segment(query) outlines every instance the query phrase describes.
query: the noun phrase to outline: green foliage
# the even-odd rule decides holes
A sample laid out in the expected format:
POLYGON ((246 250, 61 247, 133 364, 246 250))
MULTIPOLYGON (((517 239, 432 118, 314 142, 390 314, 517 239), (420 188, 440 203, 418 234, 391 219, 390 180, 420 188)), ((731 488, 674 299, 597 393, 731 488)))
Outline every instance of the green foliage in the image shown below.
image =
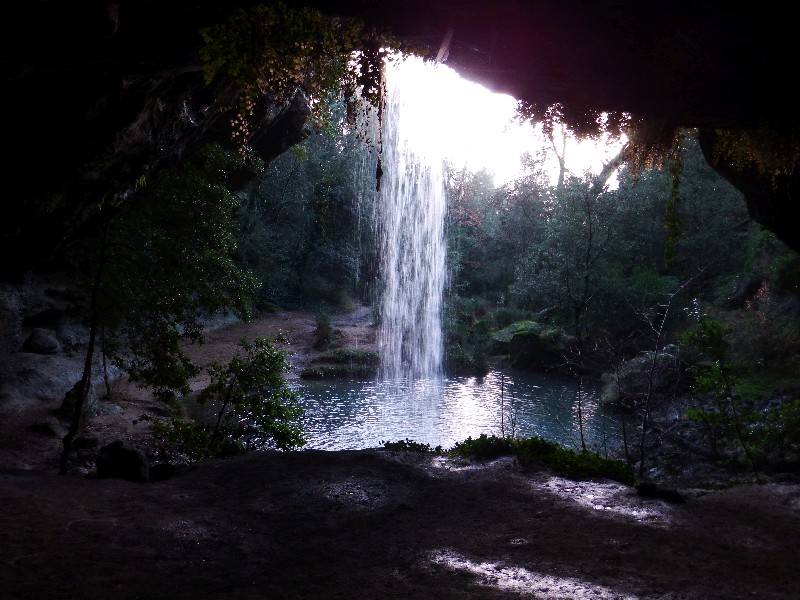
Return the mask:
POLYGON ((729 359, 729 351, 730 345, 726 338, 732 330, 722 321, 706 316, 700 318, 696 326, 682 334, 682 340, 695 354, 696 364, 690 368, 695 378, 694 388, 697 393, 704 394, 710 393, 721 401, 733 401, 734 393, 737 383, 734 366, 729 359))
POLYGON ((800 400, 796 397, 786 398, 778 407, 768 411, 755 422, 753 434, 753 450, 761 456, 763 461, 769 463, 776 469, 790 469, 796 471, 800 466, 800 400))
POLYGON ((492 336, 492 340, 496 342, 506 343, 511 341, 515 338, 519 336, 539 335, 542 331, 542 326, 534 321, 528 320, 524 320, 513 323, 496 332, 492 336))
POLYGON ((682 336, 682 341, 695 351, 702 358, 708 358, 714 361, 720 361, 727 357, 730 345, 726 338, 731 332, 730 327, 722 321, 708 316, 701 316, 696 326, 692 329, 686 331, 682 336))
POLYGON ((491 315, 495 329, 502 329, 516 322, 527 321, 531 321, 531 316, 530 312, 523 309, 511 307, 506 307, 500 306, 491 315))
POLYGON ((333 334, 333 329, 331 323, 330 313, 325 310, 318 310, 315 315, 316 328, 314 335, 315 339, 314 348, 324 348, 331 342, 331 338, 333 334))
POLYGON ((743 171, 753 167, 757 172, 775 179, 780 176, 784 176, 792 172, 800 161, 800 153, 798 141, 800 133, 795 125, 778 129, 773 126, 763 125, 747 129, 729 130, 717 129, 715 133, 713 160, 717 162, 726 162, 743 171))
POLYGON ((549 371, 559 370, 565 365, 565 356, 573 345, 575 340, 569 335, 565 334, 561 328, 556 326, 545 327, 534 321, 527 320, 514 323, 496 332, 491 335, 491 348, 493 353, 497 354, 510 355, 512 365, 519 368, 549 371))
POLYGON ((383 447, 389 450, 415 452, 432 453, 441 454, 443 451, 441 446, 437 446, 433 448, 428 444, 414 441, 408 438, 394 442, 384 441, 380 442, 383 447))
POLYGON ((200 368, 193 364, 181 347, 181 331, 163 318, 147 318, 150 322, 147 331, 135 331, 127 329, 132 321, 140 321, 140 317, 128 320, 125 337, 127 341, 124 354, 107 345, 106 352, 111 353, 112 361, 125 367, 131 379, 145 383, 153 390, 154 397, 161 402, 170 405, 174 404, 177 395, 185 395, 190 392, 189 379, 200 372, 200 368))
POLYGON ((676 205, 678 218, 680 222, 680 235, 676 237, 674 261, 669 267, 669 274, 685 279, 693 277, 702 269, 704 282, 703 291, 710 299, 715 287, 724 281, 726 285, 731 276, 741 272, 749 240, 756 228, 749 220, 742 194, 708 165, 695 139, 688 135, 683 135, 682 142, 680 188, 675 192, 670 173, 647 175, 659 180, 661 186, 668 187, 670 197, 676 192, 680 198, 676 205))
POLYGON ((634 482, 634 475, 630 466, 623 461, 607 459, 586 451, 576 452, 549 441, 534 437, 527 439, 481 435, 477 439, 469 438, 455 445, 448 453, 454 456, 466 456, 479 460, 486 460, 506 455, 516 456, 523 465, 541 464, 551 469, 557 474, 574 479, 608 478, 632 486, 634 482))
POLYGON ((339 364, 313 364, 304 368, 300 375, 302 379, 312 379, 316 380, 329 379, 340 379, 353 377, 356 378, 365 377, 375 373, 375 369, 371 368, 367 369, 362 366, 353 367, 349 365, 339 364))
POLYGON ((361 286, 374 279, 369 272, 374 258, 374 231, 371 221, 375 170, 367 167, 372 155, 345 125, 344 110, 340 102, 331 106, 339 128, 336 133, 314 133, 300 146, 302 152, 286 152, 270 163, 252 188, 240 214, 243 235, 237 255, 242 264, 256 273, 261 283, 259 305, 277 304, 289 308, 342 310, 364 291, 361 286))
POLYGON ((717 451, 718 441, 731 441, 741 449, 752 467, 756 468, 763 458, 753 443, 752 431, 753 423, 759 420, 759 415, 747 409, 735 392, 738 381, 734 367, 728 359, 729 345, 725 336, 731 331, 723 322, 703 316, 695 329, 688 331, 683 338, 698 351, 700 356, 710 357, 711 361, 697 364, 693 369, 695 373, 695 387, 698 392, 711 394, 714 401, 714 409, 701 409, 692 413, 692 418, 707 425, 710 435, 712 450, 717 451))
POLYGON ((321 358, 323 361, 338 364, 349 364, 369 366, 377 366, 380 361, 380 357, 377 352, 354 348, 339 348, 325 353, 321 358))
POLYGON ((204 42, 199 52, 207 84, 212 82, 219 73, 225 73, 239 89, 239 114, 234 124, 237 130, 234 135, 244 144, 249 134, 248 128, 258 97, 270 97, 278 105, 288 102, 300 87, 318 102, 340 86, 348 73, 348 59, 362 35, 362 26, 357 20, 333 19, 310 7, 291 8, 279 1, 245 8, 237 8, 231 14, 227 22, 202 29, 200 33, 204 42))
POLYGON ((741 400, 735 405, 731 403, 731 407, 738 408, 738 412, 724 406, 720 409, 707 409, 694 408, 687 411, 687 418, 703 425, 709 437, 712 449, 716 452, 722 444, 741 443, 752 466, 764 470, 797 470, 800 466, 800 400, 794 395, 788 394, 776 395, 762 386, 758 392, 753 389, 747 389, 747 396, 756 395, 760 398, 758 404, 766 407, 758 411, 741 409, 747 405, 755 405, 755 402, 741 400), (782 398, 777 401, 772 398, 782 398))
POLYGON ((670 167, 670 172, 672 183, 668 202, 665 209, 664 220, 664 225, 667 232, 667 237, 664 249, 664 263, 668 267, 673 263, 677 255, 677 247, 681 224, 678 209, 680 198, 681 181, 683 164, 682 155, 680 152, 675 152, 670 167))
POLYGON ((350 348, 339 348, 325 353, 302 371, 301 377, 305 379, 323 379, 352 377, 357 378, 372 377, 376 374, 380 359, 379 354, 375 352, 350 348))
POLYGON ((800 255, 790 252, 776 257, 772 269, 772 278, 780 291, 791 293, 796 295, 800 294, 800 255))
POLYGON ((213 422, 194 422, 179 418, 166 421, 154 421, 154 433, 162 455, 178 460, 193 462, 213 457, 229 456, 254 450, 267 449, 292 450, 305 444, 301 421, 303 412, 295 392, 287 387, 283 374, 287 369, 286 352, 277 348, 271 341, 263 338, 255 338, 251 343, 244 339, 240 343, 241 350, 226 364, 213 363, 207 370, 212 382, 199 394, 198 403, 211 405, 215 416, 213 422))
POLYGON ((150 422, 156 456, 160 460, 178 463, 187 463, 191 464, 209 458, 208 447, 213 428, 210 424, 176 416, 168 419, 154 418, 148 415, 142 415, 142 420, 150 422))
POLYGON ((481 434, 478 438, 473 439, 471 436, 462 442, 458 442, 447 452, 454 456, 463 456, 473 458, 477 460, 490 460, 501 456, 514 455, 517 442, 514 438, 509 437, 489 436, 485 434, 481 434))
POLYGON ((629 337, 641 339, 648 349, 652 347, 652 343, 645 341, 653 337, 649 323, 657 323, 664 317, 665 335, 672 328, 680 315, 684 295, 676 295, 681 288, 681 281, 676 277, 664 274, 652 267, 636 266, 622 272, 616 271, 603 282, 605 318, 597 316, 604 328, 615 332, 624 331, 629 337), (609 318, 617 319, 616 323, 609 322, 609 318), (631 326, 638 323, 636 330, 631 326))
POLYGON ((557 189, 551 204, 543 208, 548 226, 541 237, 529 246, 527 253, 517 267, 516 280, 512 288, 512 293, 518 304, 534 309, 555 307, 560 319, 572 324, 576 338, 583 338, 586 332, 586 324, 598 299, 605 259, 608 255, 609 241, 614 233, 608 215, 611 206, 602 201, 602 194, 598 194, 589 182, 572 178, 566 185, 557 189))
MULTIPOLYGON (((692 291, 699 300, 716 301, 729 290, 731 278, 741 273, 749 237, 752 233, 741 194, 707 165, 697 142, 686 132, 675 149, 681 152, 652 170, 636 172, 629 168, 620 172, 618 189, 599 191, 593 178, 567 178, 562 189, 544 189, 534 174, 493 196, 494 208, 501 208, 498 235, 504 236, 509 250, 504 268, 513 267, 516 276, 509 290, 515 304, 535 313, 547 308, 550 322, 575 325, 576 337, 595 336, 601 331, 617 336, 631 334, 631 325, 640 323, 641 311, 662 301, 664 295, 686 280, 696 281, 692 291), (665 265, 665 248, 670 260, 665 265)), ((678 325, 683 306, 673 303, 668 330, 671 335, 678 325)), ((688 295, 675 301, 683 303, 693 299, 688 295)))
POLYGON ((505 284, 509 274, 504 262, 508 258, 498 253, 497 235, 498 215, 492 201, 494 186, 491 175, 485 171, 471 173, 464 169, 460 171, 450 171, 448 175, 448 201, 446 221, 447 231, 447 251, 448 269, 453 288, 466 295, 486 294, 505 284))
POLYGON ((252 343, 242 339, 240 345, 245 354, 238 353, 225 365, 214 363, 208 369, 212 382, 200 395, 200 402, 210 401, 219 407, 218 418, 212 442, 219 438, 233 439, 241 443, 243 449, 273 447, 283 450, 292 449, 303 445, 302 428, 299 421, 303 414, 295 392, 287 387, 283 374, 288 368, 285 351, 279 349, 269 340, 257 337, 252 343))
POLYGON ((685 416, 689 420, 702 425, 708 438, 709 446, 716 455, 719 451, 719 443, 721 439, 725 439, 731 431, 731 422, 730 415, 725 411, 711 409, 691 408, 686 411, 685 416))
POLYGON ((256 103, 265 97, 277 106, 286 105, 300 89, 309 98, 312 118, 320 129, 330 128, 329 100, 343 98, 347 103, 349 123, 354 126, 359 110, 367 113, 370 107, 378 107, 382 96, 382 63, 395 50, 415 51, 388 35, 369 30, 359 19, 329 16, 314 8, 306 6, 292 6, 277 1, 232 10, 227 21, 200 30, 204 44, 199 51, 207 84, 224 74, 238 90, 238 115, 233 119, 234 137, 245 153, 256 103))
POLYGON ((718 427, 727 423, 727 418, 725 414, 717 411, 709 411, 696 408, 691 408, 686 411, 685 415, 689 420, 709 426, 718 427))
POLYGON ((737 393, 743 402, 751 403, 762 402, 785 390, 800 389, 800 375, 795 371, 793 372, 784 374, 772 372, 768 372, 755 374, 746 374, 741 376, 736 389, 737 393))
POLYGON ((228 173, 242 165, 238 155, 225 152, 216 144, 189 151, 184 160, 138 191, 137 195, 111 216, 99 235, 70 248, 69 258, 90 286, 95 286, 97 293, 97 316, 104 352, 111 362, 127 372, 131 378, 151 386, 159 399, 169 401, 188 392, 188 379, 198 371, 182 349, 182 340, 202 341, 204 320, 219 313, 233 313, 241 319, 249 318, 251 296, 255 289, 255 279, 234 261, 238 228, 234 216, 240 202, 226 186, 228 173))
POLYGON ((454 293, 446 299, 445 320, 444 324, 446 349, 445 350, 447 370, 452 373, 484 374, 488 371, 489 335, 490 329, 486 319, 488 309, 486 303, 480 299, 465 298, 454 293))
POLYGON ((694 374, 695 380, 694 388, 697 393, 713 393, 721 397, 728 395, 737 386, 737 379, 733 372, 733 366, 729 363, 712 362, 695 366, 692 370, 694 374))
POLYGON ((774 234, 764 228, 758 228, 748 240, 747 245, 747 251, 744 266, 747 270, 757 273, 761 273, 769 268, 771 263, 771 259, 764 260, 765 256, 771 256, 780 244, 780 242, 774 234), (766 265, 761 263, 767 263, 766 265))

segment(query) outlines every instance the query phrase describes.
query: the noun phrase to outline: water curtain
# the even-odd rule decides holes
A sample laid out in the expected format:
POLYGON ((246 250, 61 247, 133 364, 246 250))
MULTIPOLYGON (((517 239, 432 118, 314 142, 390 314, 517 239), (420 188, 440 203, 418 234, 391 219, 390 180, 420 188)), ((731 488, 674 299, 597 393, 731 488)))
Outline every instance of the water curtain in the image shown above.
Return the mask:
POLYGON ((445 277, 446 248, 444 230, 446 205, 445 198, 445 158, 442 151, 440 128, 446 109, 437 99, 436 65, 410 57, 388 62, 386 75, 387 93, 383 123, 382 144, 384 169, 377 206, 381 245, 381 278, 379 342, 382 362, 379 377, 385 381, 437 381, 441 380, 443 359, 442 308, 445 277))

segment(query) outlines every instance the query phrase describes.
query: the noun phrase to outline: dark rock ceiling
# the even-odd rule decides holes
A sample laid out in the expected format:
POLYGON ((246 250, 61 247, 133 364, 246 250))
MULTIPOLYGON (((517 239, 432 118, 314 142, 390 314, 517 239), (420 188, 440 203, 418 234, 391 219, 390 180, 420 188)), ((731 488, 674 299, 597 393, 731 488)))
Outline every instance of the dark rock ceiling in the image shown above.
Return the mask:
POLYGON ((625 111, 689 127, 706 126, 723 127, 783 118, 795 110, 785 87, 788 59, 797 54, 793 40, 794 26, 785 8, 777 11, 769 3, 757 5, 719 0, 657 0, 646 2, 627 0, 494 0, 490 2, 471 0, 412 0, 371 2, 351 1, 316 3, 321 7, 335 7, 388 26, 403 39, 438 49, 450 27, 453 32, 447 63, 467 78, 518 98, 548 104, 557 102, 603 110, 625 111))
MULTIPOLYGON (((0 249, 7 258, 1 274, 9 278, 35 266, 91 217, 92 207, 109 194, 123 199, 138 174, 153 171, 175 159, 189 142, 200 137, 226 138, 227 117, 204 84, 197 55, 200 26, 220 21, 232 6, 248 2, 131 0, 115 3, 72 0, 28 0, 7 7, 0 27, 2 51, 0 90, 6 119, 3 173, 7 197, 0 249)), ((720 0, 634 2, 629 0, 493 0, 335 0, 327 2, 308 0, 330 14, 355 15, 412 43, 426 45, 434 54, 452 29, 446 63, 465 77, 521 99, 540 104, 560 103, 580 109, 624 111, 674 127, 698 127, 712 133, 714 128, 748 127, 768 123, 791 130, 796 121, 791 79, 797 56, 793 17, 776 3, 746 4, 720 0)), ((730 177, 747 195, 750 213, 798 250, 800 243, 791 212, 797 177, 788 177, 777 186, 754 175, 730 177)), ((296 140, 295 127, 272 122, 269 135, 261 135, 260 150, 268 159, 296 140)))

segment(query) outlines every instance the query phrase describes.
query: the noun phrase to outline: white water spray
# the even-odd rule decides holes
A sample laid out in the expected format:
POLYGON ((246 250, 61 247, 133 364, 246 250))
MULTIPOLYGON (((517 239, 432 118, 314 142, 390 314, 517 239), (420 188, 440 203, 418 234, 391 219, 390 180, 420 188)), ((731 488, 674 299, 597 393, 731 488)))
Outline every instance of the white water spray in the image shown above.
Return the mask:
POLYGON ((385 381, 441 381, 443 360, 442 303, 445 280, 445 158, 442 148, 443 105, 437 97, 436 65, 412 57, 389 62, 386 67, 387 97, 383 119, 382 160, 384 167, 377 206, 381 245, 380 274, 381 278, 379 343, 381 356, 380 378, 385 381))

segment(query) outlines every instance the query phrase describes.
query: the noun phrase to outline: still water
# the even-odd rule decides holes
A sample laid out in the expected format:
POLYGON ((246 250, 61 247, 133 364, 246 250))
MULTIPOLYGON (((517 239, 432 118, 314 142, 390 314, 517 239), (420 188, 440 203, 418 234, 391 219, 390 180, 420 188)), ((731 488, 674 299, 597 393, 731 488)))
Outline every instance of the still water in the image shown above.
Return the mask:
POLYGON ((395 442, 408 439, 446 450, 469 437, 476 438, 482 434, 527 437, 537 436, 576 450, 581 448, 581 422, 587 449, 612 452, 621 446, 621 426, 613 413, 599 405, 600 389, 596 383, 543 374, 515 371, 492 371, 484 377, 447 377, 439 385, 426 381, 403 384, 348 380, 302 381, 293 386, 298 392, 306 412, 307 449, 335 450, 380 447, 385 442, 395 442))

